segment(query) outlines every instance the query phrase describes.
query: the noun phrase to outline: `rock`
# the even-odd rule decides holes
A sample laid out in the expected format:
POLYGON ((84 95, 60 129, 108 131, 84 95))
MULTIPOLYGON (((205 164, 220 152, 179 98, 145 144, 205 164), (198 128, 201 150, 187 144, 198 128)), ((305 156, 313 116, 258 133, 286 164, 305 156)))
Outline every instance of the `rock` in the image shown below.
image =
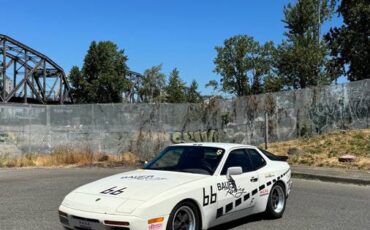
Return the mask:
POLYGON ((348 130, 342 129, 340 131, 341 134, 346 134, 348 130))
POLYGON ((341 162, 353 162, 357 159, 356 156, 347 154, 348 155, 345 155, 338 157, 338 161, 341 162))
POLYGON ((304 155, 305 153, 302 149, 294 147, 293 148, 289 148, 287 152, 289 156, 290 155, 297 155, 301 156, 299 155, 304 155))

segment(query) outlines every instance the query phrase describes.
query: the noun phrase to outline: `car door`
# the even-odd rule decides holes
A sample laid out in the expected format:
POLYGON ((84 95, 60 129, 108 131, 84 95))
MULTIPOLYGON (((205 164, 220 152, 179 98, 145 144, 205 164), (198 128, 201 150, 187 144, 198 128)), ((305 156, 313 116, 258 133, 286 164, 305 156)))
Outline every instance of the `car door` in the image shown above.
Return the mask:
POLYGON ((256 174, 256 176, 258 179, 258 183, 256 183, 258 190, 255 197, 255 212, 258 212, 265 209, 267 200, 269 193, 269 189, 271 185, 265 183, 269 177, 270 179, 271 173, 268 173, 266 165, 267 165, 266 161, 256 149, 250 148, 251 149, 246 149, 246 151, 250 159, 253 166, 253 169, 256 174))
POLYGON ((250 159, 245 149, 235 149, 230 152, 223 166, 220 174, 217 178, 217 210, 216 219, 223 219, 227 218, 230 214, 245 210, 252 208, 255 204, 255 196, 257 192, 258 184, 258 177, 254 169, 250 159), (243 173, 239 175, 234 175, 229 179, 227 179, 227 169, 230 167, 242 167, 243 173))

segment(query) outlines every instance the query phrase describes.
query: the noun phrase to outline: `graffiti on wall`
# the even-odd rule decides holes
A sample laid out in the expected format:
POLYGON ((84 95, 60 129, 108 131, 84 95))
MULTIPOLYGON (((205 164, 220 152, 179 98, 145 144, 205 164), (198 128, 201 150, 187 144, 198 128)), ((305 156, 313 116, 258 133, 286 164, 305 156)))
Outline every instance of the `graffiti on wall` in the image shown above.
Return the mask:
POLYGON ((171 134, 171 142, 176 144, 177 143, 196 142, 218 142, 219 140, 219 135, 218 130, 211 129, 207 131, 197 131, 191 132, 193 131, 185 132, 175 132, 171 134))
POLYGON ((370 99, 364 99, 358 99, 349 101, 346 105, 343 100, 339 100, 338 103, 328 103, 330 102, 323 103, 319 103, 312 106, 308 113, 310 119, 313 124, 316 133, 321 133, 327 130, 340 128, 339 129, 347 128, 345 127, 350 124, 347 123, 366 121, 370 115, 370 99))
POLYGON ((340 121, 343 116, 343 104, 341 100, 340 100, 338 104, 326 104, 320 103, 316 105, 312 106, 312 107, 309 111, 309 117, 313 124, 314 128, 317 133, 320 133, 325 130, 329 128, 334 126, 338 121, 340 121))
POLYGON ((349 102, 349 106, 351 113, 352 116, 356 119, 369 118, 370 114, 370 97, 362 99, 356 100, 354 100, 349 102))
POLYGON ((0 132, 0 158, 6 156, 12 155, 12 156, 21 154, 21 150, 18 148, 17 143, 17 138, 15 134, 14 133, 4 132, 0 132))

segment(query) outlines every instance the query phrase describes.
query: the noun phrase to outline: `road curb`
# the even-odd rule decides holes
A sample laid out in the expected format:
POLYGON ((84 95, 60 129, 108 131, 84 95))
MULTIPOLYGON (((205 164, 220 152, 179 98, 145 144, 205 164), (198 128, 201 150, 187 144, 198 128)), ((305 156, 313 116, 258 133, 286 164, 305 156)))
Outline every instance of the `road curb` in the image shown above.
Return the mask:
POLYGON ((370 180, 363 180, 365 179, 339 177, 323 175, 312 174, 299 172, 294 172, 293 170, 292 175, 292 177, 295 178, 307 179, 316 180, 326 181, 330 182, 345 183, 361 185, 370 185, 370 180))

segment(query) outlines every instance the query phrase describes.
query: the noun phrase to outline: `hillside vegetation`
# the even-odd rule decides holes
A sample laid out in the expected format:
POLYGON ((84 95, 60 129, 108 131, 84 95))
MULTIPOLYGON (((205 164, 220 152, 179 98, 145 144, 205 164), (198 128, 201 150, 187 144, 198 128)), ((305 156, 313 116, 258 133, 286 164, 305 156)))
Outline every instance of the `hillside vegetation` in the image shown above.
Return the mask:
MULTIPOLYGON (((289 156, 289 163, 293 165, 304 165, 324 167, 330 167, 349 168, 370 170, 370 129, 363 129, 359 130, 346 130, 298 139, 273 143, 269 144, 268 151, 278 155, 289 156), (348 154, 356 156, 355 162, 339 162, 338 157, 348 154)), ((139 162, 139 158, 135 154, 127 152, 121 154, 113 155, 101 153, 95 153, 89 149, 75 149, 66 146, 54 149, 50 154, 25 154, 17 158, 0 157, 0 167, 45 167, 90 166, 113 167, 127 165, 135 165, 139 162)))
POLYGON ((305 138, 279 142, 270 143, 267 150, 277 155, 282 155, 289 156, 289 163, 293 164, 297 164, 328 167, 354 168, 370 170, 370 129, 362 129, 358 130, 344 130, 305 138), (339 162, 338 157, 348 154, 356 156, 356 160, 353 162, 339 162))

